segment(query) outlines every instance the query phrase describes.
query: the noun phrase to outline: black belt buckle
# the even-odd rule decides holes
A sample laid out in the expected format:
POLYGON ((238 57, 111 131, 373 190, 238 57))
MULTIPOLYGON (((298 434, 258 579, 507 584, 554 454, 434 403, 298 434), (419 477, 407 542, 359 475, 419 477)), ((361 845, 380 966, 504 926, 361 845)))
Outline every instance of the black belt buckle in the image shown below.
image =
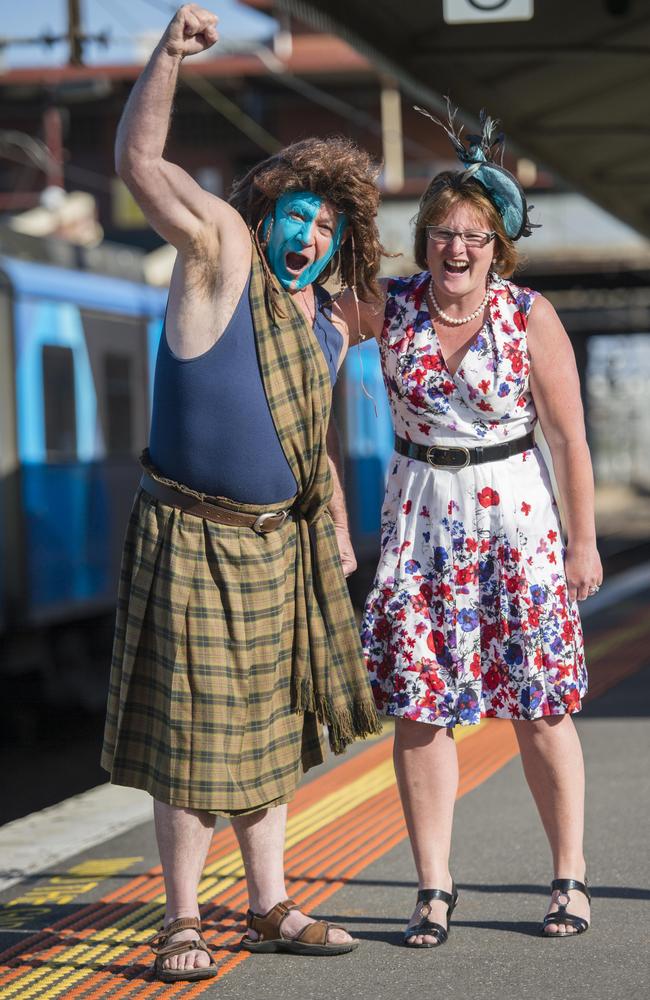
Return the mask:
POLYGON ((453 447, 432 445, 428 447, 426 453, 426 460, 433 468, 450 469, 462 469, 470 465, 470 453, 468 448, 461 446, 453 447), (454 456, 459 456, 457 460, 454 456))

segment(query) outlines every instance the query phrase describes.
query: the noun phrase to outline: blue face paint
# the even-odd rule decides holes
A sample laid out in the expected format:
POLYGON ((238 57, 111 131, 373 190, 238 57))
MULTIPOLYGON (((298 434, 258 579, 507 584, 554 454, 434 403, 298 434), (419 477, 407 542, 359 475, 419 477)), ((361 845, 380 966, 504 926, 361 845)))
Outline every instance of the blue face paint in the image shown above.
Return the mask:
POLYGON ((308 265, 297 275, 288 269, 286 259, 288 253, 302 253, 305 247, 311 243, 313 230, 324 201, 321 197, 310 192, 291 192, 283 195, 276 201, 272 215, 267 216, 263 225, 263 235, 265 239, 271 230, 266 253, 271 269, 285 289, 292 291, 304 288, 313 282, 323 270, 340 246, 347 219, 343 213, 337 214, 335 229, 325 252, 308 265))

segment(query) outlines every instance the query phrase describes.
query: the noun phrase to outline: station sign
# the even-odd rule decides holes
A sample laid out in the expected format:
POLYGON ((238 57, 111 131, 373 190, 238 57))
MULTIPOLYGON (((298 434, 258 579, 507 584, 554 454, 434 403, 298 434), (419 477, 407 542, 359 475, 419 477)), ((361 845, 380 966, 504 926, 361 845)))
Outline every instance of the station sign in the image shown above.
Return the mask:
POLYGON ((443 15, 445 22, 449 24, 525 20, 533 19, 534 12, 534 0, 443 0, 443 15))

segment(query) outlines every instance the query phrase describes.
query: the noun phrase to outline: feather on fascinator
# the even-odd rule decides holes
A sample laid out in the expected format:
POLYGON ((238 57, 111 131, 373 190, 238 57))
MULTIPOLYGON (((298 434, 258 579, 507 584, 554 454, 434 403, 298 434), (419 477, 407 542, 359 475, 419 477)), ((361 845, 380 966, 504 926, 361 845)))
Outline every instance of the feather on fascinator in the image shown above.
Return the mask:
POLYGON ((449 138, 459 159, 465 168, 462 179, 474 179, 481 185, 501 216, 506 234, 513 241, 530 236, 533 228, 540 228, 535 224, 531 223, 528 216, 528 207, 523 189, 513 174, 503 167, 503 157, 505 145, 505 134, 498 129, 499 122, 481 110, 479 118, 481 129, 480 135, 469 134, 462 138, 463 125, 456 122, 457 108, 452 108, 450 99, 446 96, 447 112, 447 122, 442 121, 423 108, 417 107, 413 108, 441 127, 449 138))

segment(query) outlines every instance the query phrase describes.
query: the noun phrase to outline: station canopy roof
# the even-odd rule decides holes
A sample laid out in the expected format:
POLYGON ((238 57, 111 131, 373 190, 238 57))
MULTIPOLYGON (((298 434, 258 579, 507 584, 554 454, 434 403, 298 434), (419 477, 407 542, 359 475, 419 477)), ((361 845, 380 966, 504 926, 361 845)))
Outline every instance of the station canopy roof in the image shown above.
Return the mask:
MULTIPOLYGON (((398 79, 404 92, 436 113, 444 110, 442 95, 449 95, 468 125, 475 125, 478 112, 483 107, 503 123, 510 148, 552 170, 566 183, 650 238, 650 0, 534 0, 534 19, 497 23, 447 24, 443 18, 443 0, 278 0, 277 5, 317 28, 338 33, 398 79)), ((464 0, 467 8, 509 6, 508 0, 464 0)))

